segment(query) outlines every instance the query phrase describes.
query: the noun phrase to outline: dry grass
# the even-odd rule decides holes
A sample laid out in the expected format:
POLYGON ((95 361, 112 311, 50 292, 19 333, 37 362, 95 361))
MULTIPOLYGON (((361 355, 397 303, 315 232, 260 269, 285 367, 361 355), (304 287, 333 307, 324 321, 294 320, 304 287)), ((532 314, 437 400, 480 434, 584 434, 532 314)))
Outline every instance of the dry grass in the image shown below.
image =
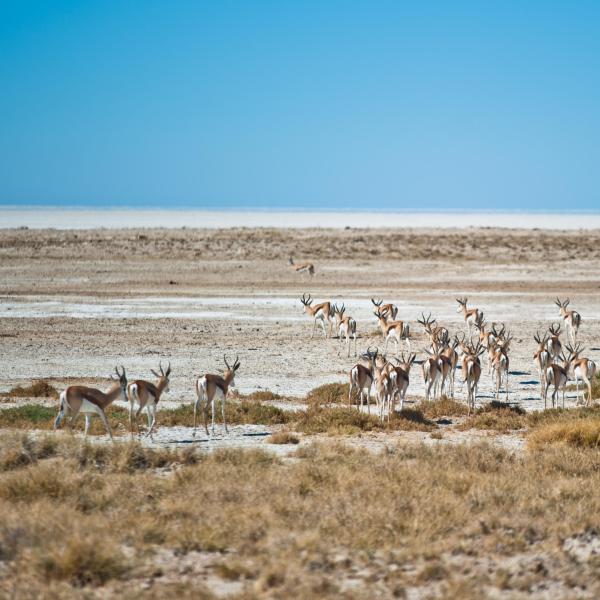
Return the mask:
POLYGON ((220 580, 239 582, 239 597, 357 598, 375 595, 389 597, 410 592, 412 596, 485 597, 495 590, 530 592, 543 584, 554 597, 583 595, 597 597, 600 592, 595 561, 574 561, 561 549, 564 538, 584 534, 592 537, 600 506, 597 490, 600 482, 596 450, 558 446, 519 457, 489 446, 394 447, 379 455, 335 444, 306 446, 297 451, 295 460, 283 462, 266 452, 231 450, 203 454, 150 451, 133 444, 83 445, 65 435, 51 441, 15 434, 0 436, 0 454, 4 457, 9 448, 29 457, 28 461, 6 462, 0 476, 0 558, 1 564, 0 595, 16 597, 78 597, 95 595, 92 588, 101 587, 100 595, 156 598, 174 595, 211 597, 204 587, 220 580), (172 552, 172 560, 159 562, 158 549, 172 552), (352 572, 354 586, 349 594, 343 591, 352 572), (203 557, 205 566, 194 572, 203 557), (150 579, 151 588, 140 586, 150 579))
POLYGON ((291 432, 287 431, 281 431, 272 434, 267 438, 267 442, 273 444, 299 444, 300 438, 295 434, 291 432))
POLYGON ((429 419, 439 419, 444 417, 459 416, 467 415, 468 411, 468 407, 464 403, 451 399, 444 395, 439 400, 427 401, 423 400, 415 407, 419 410, 429 419))
POLYGON ((55 387, 43 380, 37 380, 28 386, 19 386, 13 387, 8 393, 0 394, 2 397, 13 398, 21 398, 25 397, 30 398, 34 397, 37 398, 49 398, 58 399, 59 395, 58 391, 55 387))
POLYGON ((570 446, 586 448, 598 448, 600 445, 600 418, 596 417, 588 417, 586 418, 574 419, 564 422, 558 422, 542 424, 533 429, 527 439, 528 447, 535 450, 545 447, 551 444, 565 444, 570 446))
POLYGON ((525 428, 528 423, 528 416, 524 410, 517 406, 506 405, 501 403, 493 402, 476 410, 474 414, 469 417, 457 427, 462 430, 477 429, 492 430, 504 433, 525 428))
POLYGON ((262 402, 267 401, 285 400, 287 398, 269 390, 257 390, 248 394, 243 394, 238 392, 231 395, 231 397, 237 400, 253 400, 262 402))
POLYGON ((306 401, 311 404, 332 404, 343 403, 347 404, 348 401, 349 385, 340 383, 331 383, 319 386, 311 390, 306 397, 306 401))

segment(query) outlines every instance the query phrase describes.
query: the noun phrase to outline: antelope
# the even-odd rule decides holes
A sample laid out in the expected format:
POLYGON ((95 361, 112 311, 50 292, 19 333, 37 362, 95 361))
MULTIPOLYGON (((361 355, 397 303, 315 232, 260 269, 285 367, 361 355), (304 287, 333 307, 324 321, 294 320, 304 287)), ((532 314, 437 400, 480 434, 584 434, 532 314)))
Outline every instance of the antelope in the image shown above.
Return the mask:
POLYGON ((450 381, 450 387, 451 397, 454 398, 455 390, 455 372, 458 361, 458 353, 456 349, 459 345, 459 340, 456 335, 451 343, 449 343, 447 335, 444 337, 445 347, 441 352, 441 356, 448 359, 448 365, 450 381))
POLYGON ((550 335, 547 341, 547 349, 550 355, 550 357, 553 361, 561 355, 562 351, 562 345, 559 338, 560 332, 560 324, 552 324, 549 328, 550 335))
POLYGON ((484 348, 487 349, 492 345, 493 345, 496 340, 497 333, 495 333, 496 329, 494 324, 492 324, 492 330, 488 331, 485 330, 487 325, 485 320, 481 314, 480 318, 475 321, 474 325, 479 333, 479 340, 484 348))
POLYGON ((105 412, 106 408, 119 397, 126 402, 127 377, 123 365, 121 374, 116 366, 115 370, 119 379, 114 384, 109 391, 105 393, 97 389, 85 386, 69 386, 60 395, 60 409, 54 423, 54 431, 58 428, 66 415, 72 414, 68 427, 72 428, 75 420, 79 413, 83 413, 85 417, 85 426, 84 437, 86 439, 92 415, 99 415, 112 441, 115 442, 105 412))
POLYGON ((421 365, 425 388, 425 399, 429 400, 433 388, 433 396, 435 399, 435 393, 438 382, 442 376, 442 368, 441 361, 428 350, 423 349, 428 356, 421 365))
POLYGON ((562 403, 564 408, 565 389, 568 382, 568 362, 565 361, 565 364, 561 365, 551 362, 546 368, 545 374, 546 386, 544 392, 544 407, 546 410, 547 404, 547 396, 548 390, 551 386, 555 387, 552 393, 552 407, 554 408, 558 402, 558 394, 559 390, 562 390, 562 403))
POLYGON ((470 415, 471 411, 475 409, 477 389, 481 374, 480 356, 485 350, 482 343, 478 342, 477 346, 474 347, 467 343, 464 348, 464 354, 462 364, 462 374, 463 380, 466 384, 467 390, 468 414, 470 415))
POLYGON ((433 344, 443 337, 449 335, 447 328, 440 326, 436 326, 436 319, 431 319, 431 312, 426 318, 423 312, 421 321, 418 318, 417 322, 422 325, 426 333, 429 335, 431 344, 433 344))
POLYGON ((385 354, 387 350, 388 343, 391 338, 395 338, 397 349, 397 355, 399 355, 400 349, 400 340, 405 340, 409 351, 410 349, 410 338, 409 325, 401 321, 386 321, 385 313, 381 312, 380 310, 376 310, 373 314, 378 318, 379 322, 385 342, 384 353, 385 354))
POLYGON ((477 308, 467 309, 467 297, 463 298, 457 298, 456 300, 459 305, 457 309, 458 314, 462 312, 465 321, 468 327, 469 336, 471 336, 472 327, 473 327, 477 320, 483 319, 483 313, 477 308))
POLYGON ((546 369, 550 363, 550 355, 547 349, 548 335, 546 334, 541 338, 539 331, 534 335, 534 339, 539 346, 533 356, 536 365, 540 374, 541 397, 544 397, 544 390, 546 383, 545 379, 546 369))
POLYGON ((497 342, 494 351, 492 359, 492 367, 496 385, 495 395, 496 401, 498 398, 502 382, 503 372, 505 377, 506 399, 508 402, 509 392, 508 382, 509 368, 509 360, 508 355, 509 345, 512 338, 509 334, 506 338, 497 342))
POLYGON ((576 342, 576 338, 581 321, 581 315, 577 312, 573 310, 567 310, 567 307, 571 301, 567 298, 563 303, 558 297, 554 303, 559 307, 559 314, 563 319, 568 337, 570 332, 570 336, 574 345, 576 342))
POLYGON ((313 263, 308 262, 306 263, 298 264, 294 263, 292 255, 288 260, 288 266, 292 268, 296 273, 308 273, 311 277, 314 275, 315 271, 313 263))
POLYGON ((488 375, 492 374, 493 362, 495 356, 497 352, 498 347, 502 345, 504 341, 505 331, 505 326, 503 323, 501 329, 497 330, 495 323, 492 327, 491 333, 493 337, 493 343, 490 343, 487 348, 488 358, 488 375))
POLYGON ((369 347, 364 355, 360 357, 370 362, 370 367, 367 367, 362 364, 358 363, 352 367, 349 373, 349 378, 350 382, 349 389, 348 403, 351 404, 351 399, 352 393, 355 388, 358 390, 357 407, 361 411, 363 404, 363 399, 366 393, 367 409, 370 414, 370 390, 374 380, 375 361, 378 355, 377 347, 373 353, 369 347))
MULTIPOLYGON (((356 320, 349 316, 344 317, 345 307, 343 303, 341 308, 336 305, 334 305, 333 309, 336 320, 336 325, 338 332, 339 347, 343 343, 343 339, 345 336, 347 347, 347 357, 350 357, 350 339, 353 338, 354 342, 354 356, 357 357, 356 344, 357 337, 356 330, 356 320)), ((341 348, 338 348, 338 356, 339 356, 341 348)))
POLYGON ((392 321, 395 320, 398 312, 398 308, 395 304, 390 303, 383 305, 383 300, 376 301, 375 299, 371 298, 371 301, 375 307, 375 309, 380 311, 386 315, 386 319, 389 314, 392 321))
POLYGON ((160 362, 159 364, 160 374, 151 368, 152 374, 159 380, 156 384, 143 380, 136 380, 128 384, 127 389, 127 394, 130 406, 129 416, 131 436, 133 437, 133 429, 134 419, 138 430, 138 434, 140 434, 138 419, 140 414, 145 407, 147 411, 148 425, 148 431, 146 436, 151 438, 156 421, 156 411, 158 403, 163 392, 169 392, 169 378, 171 371, 170 362, 165 373, 160 362), (138 409, 135 413, 134 418, 134 409, 136 402, 138 405, 138 409))
POLYGON ((392 390, 392 380, 390 376, 390 370, 387 366, 387 360, 386 363, 382 368, 374 364, 374 380, 376 395, 376 399, 379 412, 379 417, 382 422, 384 419, 385 409, 387 404, 388 410, 388 421, 390 416, 390 405, 392 390))
MULTIPOLYGON (((579 343, 574 347, 566 344, 566 348, 569 353, 568 360, 568 366, 567 373, 573 372, 576 382, 577 399, 579 402, 579 379, 581 378, 587 387, 588 393, 588 398, 586 405, 592 404, 592 386, 591 381, 593 381, 596 371, 596 366, 595 362, 587 358, 580 358, 579 356, 583 349, 579 343)), ((583 395, 585 401, 585 389, 583 395)))
POLYGON ((306 314, 314 319, 314 324, 311 339, 314 338, 317 322, 320 322, 325 338, 331 337, 331 335, 333 324, 330 317, 333 316, 332 306, 330 302, 325 302, 312 306, 313 301, 309 293, 307 298, 305 294, 303 294, 301 301, 304 307, 304 311, 306 314), (329 325, 329 332, 326 333, 325 319, 329 325))
POLYGON ((207 424, 208 408, 208 404, 211 403, 212 423, 212 427, 211 431, 213 436, 215 429, 215 406, 217 400, 221 400, 222 414, 224 428, 226 433, 228 433, 225 414, 225 401, 230 386, 235 387, 234 377, 240 365, 237 355, 233 365, 230 365, 225 355, 224 360, 226 367, 224 375, 205 374, 197 379, 196 386, 197 399, 194 404, 194 421, 193 437, 196 433, 196 416, 198 408, 202 402, 204 402, 203 411, 206 434, 209 435, 207 424))
POLYGON ((393 370, 391 374, 393 387, 393 393, 391 401, 391 410, 394 411, 395 405, 395 399, 397 395, 400 399, 400 412, 402 412, 404 402, 409 384, 409 380, 410 370, 416 358, 416 354, 412 353, 406 359, 403 352, 400 358, 400 360, 396 359, 397 365, 393 370))

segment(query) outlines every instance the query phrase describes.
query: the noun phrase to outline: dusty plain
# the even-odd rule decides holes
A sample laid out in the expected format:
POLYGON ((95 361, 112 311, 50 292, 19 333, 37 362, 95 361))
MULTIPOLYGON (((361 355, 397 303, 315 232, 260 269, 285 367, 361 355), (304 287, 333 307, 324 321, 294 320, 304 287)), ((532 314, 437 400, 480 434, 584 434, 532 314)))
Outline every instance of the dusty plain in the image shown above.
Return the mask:
MULTIPOLYGON (((370 346, 384 347, 369 298, 381 298, 399 305, 399 318, 410 322, 413 350, 424 347, 425 339, 416 319, 430 313, 453 332, 466 330, 455 299, 463 295, 484 312, 488 322, 504 323, 513 332, 508 399, 503 392, 499 401, 531 413, 540 410, 539 379, 533 363, 534 333, 559 320, 555 297, 568 298, 583 317, 579 338, 586 348, 586 355, 600 363, 600 230, 562 231, 503 229, 211 229, 0 230, 0 393, 42 378, 59 389, 77 381, 105 389, 115 365, 125 365, 130 378, 151 378, 150 369, 170 362, 173 370, 170 391, 161 402, 164 411, 193 403, 195 377, 223 369, 223 354, 241 359, 236 391, 241 394, 269 390, 286 398, 270 403, 286 410, 303 410, 307 392, 324 383, 345 382, 355 357, 347 358, 337 339, 311 338, 312 321, 301 312, 300 295, 310 293, 315 300, 342 303, 358 321, 358 353, 370 346), (287 256, 315 263, 315 277, 294 273, 287 265, 287 256)), ((555 494, 549 516, 557 523, 569 509, 578 514, 559 531, 543 534, 537 524, 528 534, 526 511, 510 522, 507 502, 495 507, 507 512, 492 523, 485 518, 451 531, 420 529, 411 519, 410 531, 381 531, 359 547, 342 539, 330 543, 331 556, 322 556, 324 542, 310 539, 310 527, 294 533, 293 544, 278 530, 275 547, 256 540, 271 559, 249 559, 250 532, 242 544, 230 537, 217 551, 201 541, 183 549, 168 536, 160 538, 144 566, 105 578, 50 577, 49 589, 56 597, 128 595, 158 597, 170 593, 241 597, 289 597, 300 588, 304 597, 521 597, 560 598, 597 597, 600 590, 592 575, 600 548, 600 517, 596 504, 575 496, 574 487, 597 485, 598 449, 582 458, 586 465, 561 491, 552 491, 552 473, 540 474, 544 494, 555 494), (490 530, 502 532, 495 546, 485 541, 490 530), (229 552, 235 559, 239 571, 223 567, 229 552), (289 563, 287 570, 275 562, 274 555, 289 563), (413 544, 421 534, 423 545, 413 544)), ((278 468, 284 480, 305 459, 318 471, 339 452, 343 473, 372 469, 380 452, 393 457, 380 459, 391 469, 405 455, 410 464, 443 465, 444 447, 451 453, 454 470, 471 447, 487 461, 499 465, 499 482, 518 460, 521 478, 535 474, 523 431, 502 432, 459 428, 464 417, 439 419, 435 435, 428 431, 374 431, 345 435, 300 435, 300 444, 270 445, 269 435, 285 428, 280 425, 234 424, 225 436, 218 421, 216 437, 191 436, 191 423, 164 428, 159 410, 157 435, 141 442, 152 450, 237 452, 265 450, 284 462, 266 467, 265 480, 276 486, 278 468)), ((25 581, 4 565, 15 597, 36 597, 38 572, 25 581)), ((408 407, 416 406, 424 397, 420 365, 412 367, 408 407)), ((29 404, 57 405, 54 399, 6 397, 0 409, 29 404)), ((485 368, 477 400, 480 407, 493 401, 493 384, 485 368)), ((445 483, 472 508, 478 504, 471 488, 454 480, 445 483)), ((232 463, 233 476, 260 468, 248 457, 232 463)), ((116 426, 117 444, 129 445, 128 431, 116 426)), ((323 502, 360 502, 347 496, 329 495, 323 502)), ((234 483, 220 491, 222 503, 236 491, 234 483)), ((495 467, 465 466, 466 471, 493 473, 495 467)), ((396 511, 392 491, 381 510, 396 511)), ((574 391, 567 392, 566 407, 577 407, 574 391)), ((458 372, 456 400, 465 401, 458 372)), ((172 476, 167 472, 144 474, 144 478, 172 476)), ((8 559, 0 541, 0 564, 8 559)), ((494 476, 486 477, 485 486, 494 486, 494 476)), ((56 438, 72 444, 65 432, 56 438)), ((280 493, 273 502, 286 502, 280 493)))

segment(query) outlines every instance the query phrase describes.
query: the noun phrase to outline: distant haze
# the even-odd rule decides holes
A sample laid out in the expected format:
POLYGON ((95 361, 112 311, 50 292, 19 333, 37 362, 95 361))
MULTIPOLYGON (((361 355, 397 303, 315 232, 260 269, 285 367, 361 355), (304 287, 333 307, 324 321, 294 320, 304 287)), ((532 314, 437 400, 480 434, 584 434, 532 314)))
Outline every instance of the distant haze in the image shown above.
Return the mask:
POLYGON ((402 210, 599 211, 600 203, 600 4, 595 2, 300 2, 80 2, 58 0, 1 3, 0 19, 0 204, 82 207, 175 207, 207 210, 244 209, 391 211, 402 210))

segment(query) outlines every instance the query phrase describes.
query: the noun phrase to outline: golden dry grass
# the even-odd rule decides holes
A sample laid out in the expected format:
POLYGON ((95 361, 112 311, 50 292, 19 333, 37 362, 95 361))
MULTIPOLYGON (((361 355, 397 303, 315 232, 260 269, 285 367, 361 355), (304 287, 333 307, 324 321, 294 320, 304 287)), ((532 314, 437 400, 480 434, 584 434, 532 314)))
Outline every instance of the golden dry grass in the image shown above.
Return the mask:
POLYGON ((453 597, 485 597, 493 590, 531 592, 544 584, 553 596, 577 597, 585 584, 587 595, 598 596, 597 562, 573 561, 562 549, 563 540, 575 535, 592 535, 599 511, 597 451, 561 446, 519 456, 488 446, 405 447, 374 454, 336 444, 301 447, 293 461, 282 461, 262 451, 225 450, 206 454, 147 450, 134 444, 86 445, 64 436, 34 439, 23 434, 0 435, 0 453, 27 454, 27 461, 5 461, 0 477, 0 567, 0 595, 66 598, 92 595, 93 588, 101 588, 103 595, 156 598, 172 595, 212 597, 205 587, 217 580, 239 582, 237 597, 361 598, 374 593, 383 597, 410 595, 453 597), (203 557, 207 566, 197 573, 192 566, 203 557), (170 560, 160 559, 159 551, 169 551, 170 560), (140 585, 150 579, 151 588, 140 585), (352 576, 354 588, 346 587, 352 576))
POLYGON ((267 438, 267 442, 273 444, 297 444, 301 441, 298 435, 288 431, 281 431, 272 434, 267 438))
POLYGON ((445 417, 460 416, 468 415, 468 408, 465 403, 454 400, 444 395, 439 400, 428 401, 422 400, 415 408, 419 410, 429 419, 437 419, 445 417))
POLYGON ((571 446, 587 448, 598 448, 600 445, 600 418, 596 417, 588 417, 586 418, 574 419, 564 422, 558 422, 542 424, 534 428, 528 436, 527 440, 529 449, 539 449, 552 444, 565 444, 571 446))
POLYGON ((313 389, 307 394, 306 399, 307 402, 313 404, 326 404, 347 403, 348 401, 349 385, 340 383, 331 383, 327 384, 324 384, 313 389))
POLYGON ((58 399, 59 395, 58 391, 54 386, 43 380, 37 380, 28 386, 18 386, 14 387, 8 392, 0 395, 0 396, 8 398, 38 397, 58 399))

